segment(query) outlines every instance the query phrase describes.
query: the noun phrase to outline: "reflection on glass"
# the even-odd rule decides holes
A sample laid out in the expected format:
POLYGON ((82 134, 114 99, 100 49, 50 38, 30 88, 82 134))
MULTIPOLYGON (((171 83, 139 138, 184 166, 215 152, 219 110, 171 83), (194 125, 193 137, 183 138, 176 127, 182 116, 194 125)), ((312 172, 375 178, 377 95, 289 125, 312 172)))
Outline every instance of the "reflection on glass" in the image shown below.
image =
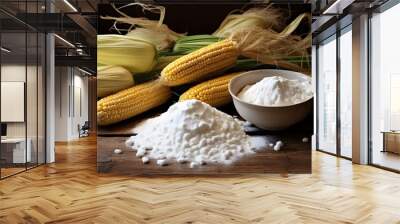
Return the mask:
POLYGON ((332 153, 336 153, 336 42, 335 37, 331 37, 332 40, 320 45, 318 49, 318 93, 318 149, 332 153))
POLYGON ((393 29, 393 27, 398 27, 398 21, 400 21, 400 3, 384 12, 373 16, 371 21, 372 31, 372 49, 371 99, 371 119, 372 123, 371 127, 372 141, 372 163, 400 171, 400 133, 400 105, 399 101, 400 89, 400 64, 398 58, 398 52, 400 52, 400 46, 399 44, 400 34, 397 29, 393 29))
POLYGON ((340 139, 341 147, 340 145, 341 155, 350 158, 352 157, 352 34, 351 30, 340 36, 340 94, 340 118, 341 124, 340 135, 341 135, 340 139))

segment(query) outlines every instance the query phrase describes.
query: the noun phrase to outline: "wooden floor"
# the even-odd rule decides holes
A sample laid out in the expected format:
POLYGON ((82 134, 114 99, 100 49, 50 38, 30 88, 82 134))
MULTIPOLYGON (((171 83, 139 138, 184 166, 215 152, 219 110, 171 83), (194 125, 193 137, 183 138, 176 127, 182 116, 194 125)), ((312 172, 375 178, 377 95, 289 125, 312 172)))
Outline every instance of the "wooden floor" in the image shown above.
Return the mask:
POLYGON ((25 171, 25 167, 21 168, 23 167, 18 167, 16 168, 12 167, 8 167, 6 168, 0 168, 1 170, 1 176, 2 178, 5 177, 15 174, 20 172, 25 171))
POLYGON ((400 175, 368 166, 352 165, 349 161, 313 151, 313 174, 273 175, 248 175, 224 177, 187 177, 155 178, 116 176, 96 173, 96 146, 94 137, 78 142, 57 145, 57 163, 40 167, 0 181, 0 223, 172 223, 374 223, 400 223, 400 175))

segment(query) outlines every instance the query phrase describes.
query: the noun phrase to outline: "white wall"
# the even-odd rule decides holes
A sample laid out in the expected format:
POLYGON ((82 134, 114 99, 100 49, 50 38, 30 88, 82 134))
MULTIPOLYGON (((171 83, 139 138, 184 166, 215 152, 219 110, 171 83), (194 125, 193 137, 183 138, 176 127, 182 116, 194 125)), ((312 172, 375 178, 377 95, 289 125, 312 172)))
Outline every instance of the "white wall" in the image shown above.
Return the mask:
POLYGON ((84 76, 83 75, 82 77, 80 72, 77 76, 76 74, 76 70, 75 69, 74 81, 73 86, 74 84, 74 89, 72 98, 74 99, 73 105, 74 105, 72 112, 73 117, 72 122, 72 136, 74 136, 74 138, 78 137, 79 133, 78 132, 78 125, 83 125, 85 121, 88 121, 88 78, 84 76))
POLYGON ((78 129, 78 125, 83 125, 88 119, 88 78, 84 76, 80 71, 75 68, 67 67, 56 67, 56 82, 55 105, 55 124, 56 128, 55 139, 57 141, 68 141, 76 139, 79 137, 78 129))
MULTIPOLYGON (((36 162, 36 152, 39 153, 38 159, 40 164, 44 162, 44 150, 45 145, 44 138, 45 132, 44 127, 45 123, 44 116, 44 94, 45 90, 43 89, 44 85, 44 75, 41 67, 31 66, 25 66, 25 64, 3 64, 1 67, 1 81, 17 81, 26 83, 26 107, 22 108, 24 114, 26 109, 27 120, 23 122, 6 122, 7 126, 7 138, 25 138, 25 134, 29 140, 32 153, 32 158, 35 158, 33 161, 36 162)), ((10 108, 1 108, 1 110, 6 110, 10 108)))
MULTIPOLYGON (((26 70, 25 65, 2 65, 1 68, 1 81, 18 81, 25 82, 25 72, 26 74, 25 68, 26 70)), ((25 123, 23 122, 19 122, 15 123, 7 123, 7 137, 25 137, 25 123)), ((1 108, 1 110, 5 109, 7 108, 1 108)))
MULTIPOLYGON (((36 67, 32 66, 28 66, 15 64, 11 64, 7 65, 1 65, 1 81, 11 81, 26 82, 25 78, 26 74, 26 70, 28 72, 27 107, 29 107, 28 112, 36 111, 37 100, 36 97, 36 81, 31 77, 31 73, 36 75, 36 67), (31 87, 34 86, 34 88, 31 87)), ((25 122, 12 122, 7 124, 7 137, 25 137, 25 122)), ((31 127, 36 131, 36 123, 37 117, 36 113, 27 113, 28 129, 31 127)), ((2 110, 6 110, 8 108, 1 108, 2 110)), ((29 135, 29 129, 28 132, 29 135)))
POLYGON ((68 94, 69 90, 69 80, 68 71, 69 71, 67 67, 56 67, 55 70, 55 141, 68 141, 68 128, 69 106, 68 102, 69 98, 68 94))

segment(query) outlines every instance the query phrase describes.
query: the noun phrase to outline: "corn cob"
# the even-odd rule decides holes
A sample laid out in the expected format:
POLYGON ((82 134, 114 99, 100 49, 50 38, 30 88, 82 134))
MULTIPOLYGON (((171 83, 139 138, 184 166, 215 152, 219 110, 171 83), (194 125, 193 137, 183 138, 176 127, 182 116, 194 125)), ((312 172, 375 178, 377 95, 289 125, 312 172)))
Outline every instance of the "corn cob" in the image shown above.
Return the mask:
POLYGON ((119 91, 130 87, 134 85, 134 80, 132 74, 126 69, 120 66, 97 66, 97 97, 104 97, 110 95, 119 91))
POLYGON ((215 107, 221 106, 230 102, 232 99, 229 93, 228 86, 231 79, 241 73, 233 73, 226 75, 213 79, 209 80, 192 87, 185 92, 180 96, 179 101, 182 101, 192 99, 196 99, 215 107))
POLYGON ((231 40, 224 40, 209 45, 175 60, 164 68, 161 73, 161 79, 164 84, 170 86, 175 86, 192 82, 201 80, 211 74, 224 69, 235 64, 239 53, 238 49, 235 42, 231 40))
POLYGON ((105 35, 97 35, 97 61, 99 64, 110 65, 114 65, 121 66, 127 69, 134 74, 147 72, 151 71, 157 62, 157 52, 156 48, 152 43, 139 39, 124 35, 120 35, 109 34, 105 35))
POLYGON ((101 99, 97 103, 97 116, 99 125, 106 125, 116 123, 120 121, 125 120, 153 108, 158 106, 166 102, 170 98, 171 94, 169 87, 164 86, 158 81, 152 81, 137 85, 101 99))

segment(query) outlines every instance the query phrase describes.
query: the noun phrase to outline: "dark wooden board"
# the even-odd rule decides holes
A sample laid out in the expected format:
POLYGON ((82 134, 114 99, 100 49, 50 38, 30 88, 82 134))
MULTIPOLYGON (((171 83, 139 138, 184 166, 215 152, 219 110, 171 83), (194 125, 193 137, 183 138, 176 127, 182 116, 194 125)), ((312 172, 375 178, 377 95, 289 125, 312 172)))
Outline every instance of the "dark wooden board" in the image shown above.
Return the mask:
POLYGON ((109 173, 109 172, 126 175, 211 175, 230 174, 253 173, 311 173, 311 148, 310 143, 305 143, 301 141, 304 136, 300 134, 292 134, 283 138, 280 136, 263 136, 271 141, 282 140, 285 144, 282 150, 277 152, 270 149, 266 149, 251 155, 242 158, 236 162, 230 165, 214 164, 208 164, 194 168, 190 168, 188 164, 179 164, 175 162, 167 166, 159 166, 155 164, 155 161, 151 161, 150 164, 143 164, 140 158, 135 156, 135 152, 125 146, 126 137, 98 137, 98 151, 97 155, 98 161, 98 172, 109 173), (117 148, 122 149, 123 154, 114 154, 113 151, 117 148))

